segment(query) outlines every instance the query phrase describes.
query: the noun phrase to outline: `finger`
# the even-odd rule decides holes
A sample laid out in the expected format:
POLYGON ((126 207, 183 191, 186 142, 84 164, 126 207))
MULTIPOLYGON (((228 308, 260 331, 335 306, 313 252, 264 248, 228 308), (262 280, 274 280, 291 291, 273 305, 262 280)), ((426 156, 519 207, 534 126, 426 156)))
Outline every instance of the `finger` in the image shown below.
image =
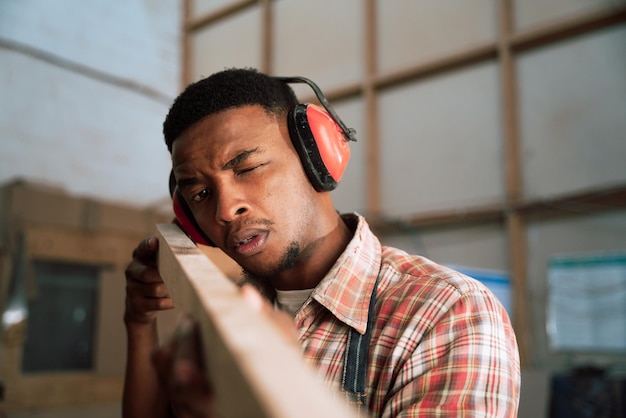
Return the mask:
POLYGON ((127 309, 130 313, 142 315, 143 314, 148 314, 156 311, 174 309, 174 304, 171 298, 167 297, 155 298, 149 297, 145 297, 141 295, 129 294, 127 297, 127 309))
POLYGON ((151 360, 159 378, 162 383, 167 384, 170 380, 171 370, 174 360, 174 355, 176 351, 177 340, 172 336, 161 346, 155 349, 151 354, 151 360))
POLYGON ((159 272, 155 267, 147 265, 135 260, 128 265, 125 271, 126 279, 132 281, 148 283, 162 283, 163 280, 159 272))
POLYGON ((141 241, 139 245, 138 245, 133 252, 133 259, 140 260, 146 263, 150 262, 153 266, 156 262, 156 253, 158 249, 158 240, 155 236, 150 236, 141 241))
POLYGON ((189 334, 190 322, 187 316, 182 317, 173 333, 162 346, 154 350, 151 358, 159 375, 165 382, 169 382, 173 365, 179 352, 179 343, 189 334))
POLYGON ((169 298, 170 296, 168 289, 164 283, 148 283, 144 285, 146 289, 144 294, 148 297, 157 298, 169 298))
POLYGON ((198 327, 196 323, 188 316, 184 315, 180 320, 176 330, 176 338, 177 342, 176 347, 176 359, 184 359, 199 364, 202 368, 204 365, 201 356, 200 357, 201 344, 198 327))
POLYGON ((188 416, 199 417, 210 416, 213 408, 213 392, 209 383, 206 379, 204 365, 201 354, 202 349, 198 329, 195 323, 187 317, 183 317, 180 322, 173 337, 174 343, 167 348, 171 366, 166 382, 175 411, 181 416, 188 416))
POLYGON ((133 280, 132 279, 127 281, 126 288, 127 293, 140 296, 152 298, 170 297, 169 291, 166 285, 162 282, 156 282, 152 283, 133 280))

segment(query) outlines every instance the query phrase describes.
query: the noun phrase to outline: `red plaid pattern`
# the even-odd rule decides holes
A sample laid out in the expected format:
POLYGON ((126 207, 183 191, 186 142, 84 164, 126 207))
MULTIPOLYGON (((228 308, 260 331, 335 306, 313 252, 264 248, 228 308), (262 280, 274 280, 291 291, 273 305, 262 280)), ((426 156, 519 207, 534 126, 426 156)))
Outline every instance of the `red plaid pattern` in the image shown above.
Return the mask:
POLYGON ((367 379, 368 408, 376 417, 516 417, 519 399, 520 381, 519 355, 515 335, 506 312, 494 295, 479 282, 420 256, 413 256, 394 248, 382 246, 362 217, 349 214, 343 218, 356 229, 354 238, 328 274, 313 292, 312 296, 297 313, 295 319, 305 358, 318 369, 323 377, 335 389, 339 391, 348 329, 352 327, 363 333, 367 325, 369 299, 377 276, 379 281, 367 379))

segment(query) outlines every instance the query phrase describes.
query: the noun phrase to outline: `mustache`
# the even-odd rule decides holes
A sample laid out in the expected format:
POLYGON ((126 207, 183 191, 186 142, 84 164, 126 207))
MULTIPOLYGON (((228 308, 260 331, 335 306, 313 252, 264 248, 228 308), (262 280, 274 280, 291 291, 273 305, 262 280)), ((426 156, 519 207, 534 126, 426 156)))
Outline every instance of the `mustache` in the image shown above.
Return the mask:
POLYGON ((253 218, 251 219, 244 219, 240 224, 240 226, 255 225, 262 225, 268 227, 272 226, 276 223, 268 219, 262 218, 253 218))

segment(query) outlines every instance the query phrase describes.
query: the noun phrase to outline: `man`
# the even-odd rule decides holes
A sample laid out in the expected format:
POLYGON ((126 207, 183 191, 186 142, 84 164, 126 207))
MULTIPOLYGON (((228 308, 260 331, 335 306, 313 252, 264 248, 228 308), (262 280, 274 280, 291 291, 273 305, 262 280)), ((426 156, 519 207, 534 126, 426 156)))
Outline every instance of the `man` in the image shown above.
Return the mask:
MULTIPOLYGON (((278 308, 291 313, 305 360, 316 366, 333 390, 346 392, 350 400, 363 403, 373 416, 389 417, 446 416, 515 417, 519 399, 520 374, 518 352, 513 330, 503 307, 491 293, 478 282, 424 258, 382 245, 358 214, 338 215, 329 192, 319 188, 303 168, 306 163, 296 150, 287 120, 289 113, 298 103, 292 90, 282 81, 248 69, 233 69, 217 73, 188 87, 175 101, 164 123, 164 136, 171 155, 177 190, 174 195, 187 207, 201 234, 242 266, 249 282, 254 283, 278 308), (363 378, 361 390, 342 387, 345 369, 363 378), (360 359, 366 368, 352 368, 357 363, 352 354, 356 340, 365 341, 366 357, 360 359)), ((169 405, 166 388, 159 383, 156 369, 163 370, 163 361, 172 358, 172 345, 162 349, 154 367, 149 355, 157 345, 156 312, 173 306, 155 266, 156 239, 150 238, 139 245, 127 270, 127 300, 125 317, 129 348, 124 401, 125 416, 165 416, 169 405)), ((190 368, 177 370, 178 390, 170 391, 177 405, 196 411, 194 416, 210 416, 210 382, 203 382, 192 361, 190 368)))

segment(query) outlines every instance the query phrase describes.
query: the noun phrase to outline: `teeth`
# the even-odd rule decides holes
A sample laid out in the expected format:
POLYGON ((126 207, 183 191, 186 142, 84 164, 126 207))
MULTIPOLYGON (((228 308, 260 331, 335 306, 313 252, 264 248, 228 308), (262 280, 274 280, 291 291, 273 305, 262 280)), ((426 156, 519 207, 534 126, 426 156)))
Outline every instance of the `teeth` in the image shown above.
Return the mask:
POLYGON ((243 245, 251 241, 254 237, 253 235, 252 237, 250 237, 240 242, 239 245, 243 245))

